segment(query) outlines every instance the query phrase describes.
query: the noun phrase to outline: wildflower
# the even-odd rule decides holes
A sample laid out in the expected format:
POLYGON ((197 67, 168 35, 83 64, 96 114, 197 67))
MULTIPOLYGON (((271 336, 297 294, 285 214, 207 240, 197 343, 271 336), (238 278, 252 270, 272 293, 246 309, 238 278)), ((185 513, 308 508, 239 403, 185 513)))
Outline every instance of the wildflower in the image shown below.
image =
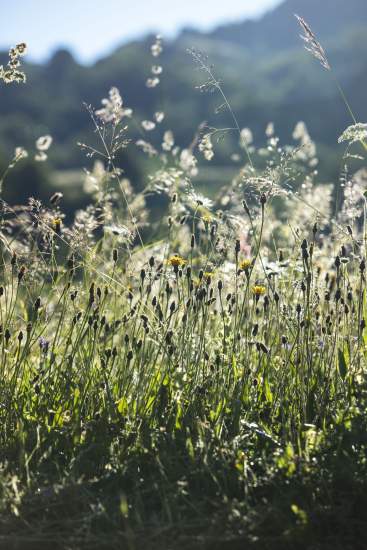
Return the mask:
POLYGON ((151 47, 151 53, 153 57, 159 57, 163 50, 162 44, 162 40, 160 36, 158 34, 154 43, 151 47))
POLYGON ((175 142, 173 132, 169 130, 164 133, 162 147, 163 150, 169 152, 173 147, 175 142))
POLYGON ((147 120, 143 120, 141 123, 142 126, 145 131, 151 131, 155 129, 156 125, 154 122, 147 120))
POLYGON ((261 285, 257 285, 252 287, 252 291, 255 295, 256 296, 260 296, 265 294, 266 292, 266 287, 265 287, 261 285))
POLYGON ((250 268, 252 264, 252 260, 250 259, 244 259, 240 264, 240 266, 239 266, 242 271, 246 271, 250 268))
POLYGON ((241 137, 240 141, 240 145, 243 146, 248 146, 252 144, 253 140, 253 135, 250 129, 249 128, 245 128, 241 130, 240 137, 241 137))
POLYGON ((165 116, 164 112, 157 111, 159 112, 155 112, 154 117, 157 123, 159 124, 164 120, 165 116))
POLYGON ((148 78, 146 81, 146 87, 149 88, 155 88, 160 83, 160 79, 157 77, 153 77, 155 78, 148 78))
POLYGON ((211 223, 212 219, 213 219, 210 213, 209 212, 205 212, 202 216, 202 219, 204 223, 204 224, 208 225, 207 224, 211 223))
POLYGON ((274 125, 272 122, 269 122, 266 128, 265 133, 268 138, 269 138, 273 137, 275 132, 274 125))
POLYGON ((54 230, 58 235, 61 231, 61 219, 58 217, 57 217, 52 220, 52 225, 54 229, 54 230))
POLYGON ((48 157, 46 153, 42 151, 40 151, 34 156, 34 160, 37 162, 44 162, 46 161, 48 157))
POLYGON ((15 161, 18 162, 20 160, 28 157, 28 152, 22 147, 17 147, 15 148, 14 157, 15 161))
POLYGON ((42 352, 46 355, 48 351, 49 347, 49 341, 47 341, 44 337, 40 337, 39 340, 39 346, 42 352))
POLYGON ((203 276, 207 283, 210 283, 214 275, 214 272, 211 272, 207 271, 203 273, 203 276))
POLYGON ((53 139, 50 135, 40 136, 36 141, 36 147, 38 150, 39 151, 47 151, 50 147, 52 143, 53 139))
POLYGON ((50 135, 40 136, 36 141, 36 146, 37 152, 34 158, 35 161, 40 162, 44 162, 48 159, 46 152, 50 147, 52 143, 53 139, 50 135))
POLYGON ((157 76, 161 74, 163 70, 161 66, 157 65, 153 65, 151 69, 152 74, 157 76))
POLYGON ((210 199, 192 190, 189 194, 189 200, 196 204, 198 206, 208 209, 213 206, 213 201, 210 199))
POLYGON ((167 260, 167 262, 168 264, 174 267, 181 267, 185 265, 186 264, 186 260, 181 257, 180 255, 176 254, 172 256, 167 260))

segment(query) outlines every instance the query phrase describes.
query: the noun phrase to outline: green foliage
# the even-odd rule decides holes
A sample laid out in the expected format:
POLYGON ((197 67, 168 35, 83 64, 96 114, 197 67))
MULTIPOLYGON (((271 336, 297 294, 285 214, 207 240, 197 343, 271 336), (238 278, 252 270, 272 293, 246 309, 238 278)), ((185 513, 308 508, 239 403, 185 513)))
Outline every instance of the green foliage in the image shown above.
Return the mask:
MULTIPOLYGON (((229 129, 204 128, 189 149, 181 148, 168 131, 158 145, 139 140, 148 177, 145 186, 131 185, 117 163, 128 158, 130 111, 114 87, 98 111, 87 107, 98 141, 79 144, 94 162, 82 183, 91 203, 78 211, 72 224, 67 223, 65 197, 58 191, 43 201, 22 196, 11 180, 19 172, 24 182, 42 181, 38 195, 46 194, 47 181, 60 175, 26 159, 27 151, 17 148, 10 165, 2 170, 3 189, 0 213, 0 466, 0 546, 5 548, 146 549, 293 549, 352 550, 365 547, 367 438, 365 172, 362 168, 351 177, 351 154, 346 155, 344 172, 335 186, 318 185, 316 148, 303 122, 294 129, 295 145, 282 147, 272 125, 266 129, 266 147, 255 147, 250 129, 242 130, 220 84, 203 55, 193 54, 208 79, 204 86, 218 92, 238 134, 225 148, 235 144, 238 170, 208 170, 207 180, 215 173, 217 189, 209 198, 198 193, 193 182, 197 172, 196 150, 210 163, 217 153, 212 141, 216 136, 227 137, 229 129)), ((59 52, 49 65, 55 92, 65 84, 64 77, 76 81, 78 69, 68 52, 59 52)), ((131 46, 125 69, 131 72, 139 63, 141 44, 131 46)), ((365 126, 353 126, 341 137, 351 142, 364 140, 365 126)), ((53 141, 46 135, 39 139, 35 158, 53 141)), ((79 175, 72 173, 66 186, 73 187, 79 175)), ((175 52, 173 47, 166 60, 169 68, 175 52)), ((68 123, 60 130, 67 140, 68 123)), ((65 101, 55 119, 68 107, 65 101)), ((151 54, 161 48, 158 39, 151 54)))

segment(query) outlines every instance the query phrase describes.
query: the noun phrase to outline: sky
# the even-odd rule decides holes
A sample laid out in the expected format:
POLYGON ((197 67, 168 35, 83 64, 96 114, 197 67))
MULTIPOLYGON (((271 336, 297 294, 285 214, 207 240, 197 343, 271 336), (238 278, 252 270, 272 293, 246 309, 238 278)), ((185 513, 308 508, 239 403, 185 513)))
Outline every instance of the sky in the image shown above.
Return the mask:
POLYGON ((120 44, 149 32, 160 32, 163 36, 172 37, 184 26, 189 26, 207 30, 219 24, 258 16, 281 2, 281 0, 0 0, 0 50, 6 49, 18 42, 27 42, 30 60, 41 61, 47 59, 57 47, 68 47, 79 61, 89 63, 111 51, 120 44))

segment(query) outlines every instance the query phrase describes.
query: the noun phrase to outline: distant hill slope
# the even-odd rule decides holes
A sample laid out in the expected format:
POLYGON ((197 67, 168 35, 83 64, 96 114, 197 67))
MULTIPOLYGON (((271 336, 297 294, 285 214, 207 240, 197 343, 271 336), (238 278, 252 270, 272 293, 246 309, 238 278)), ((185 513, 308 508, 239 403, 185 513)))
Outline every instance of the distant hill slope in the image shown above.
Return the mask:
POLYGON ((298 34, 294 22, 293 15, 298 14, 305 18, 310 24, 322 41, 336 38, 347 29, 359 25, 367 25, 367 2, 360 0, 285 0, 281 5, 265 14, 260 20, 242 22, 230 25, 223 25, 209 34, 215 40, 223 40, 235 43, 245 48, 254 54, 267 55, 276 51, 288 50, 298 46, 298 34))
POLYGON ((144 85, 152 61, 149 53, 150 37, 124 45, 110 55, 91 66, 80 66, 67 51, 60 50, 44 65, 27 64, 28 82, 26 86, 0 87, 0 150, 8 151, 16 145, 28 145, 35 137, 47 131, 54 136, 56 144, 52 158, 59 167, 79 166, 82 158, 75 143, 91 132, 90 122, 82 105, 83 101, 97 106, 112 85, 118 86, 127 104, 135 109, 140 116, 147 119, 157 109, 166 111, 166 124, 175 130, 178 141, 188 143, 198 125, 205 119, 218 126, 228 123, 225 114, 213 115, 219 100, 211 94, 201 94, 195 87, 202 79, 186 49, 194 47, 207 53, 238 117, 241 125, 252 127, 256 135, 261 136, 268 121, 273 120, 282 138, 287 139, 295 122, 300 119, 305 120, 315 138, 326 145, 334 144, 338 135, 350 121, 337 93, 331 78, 303 48, 294 14, 298 13, 307 19, 325 47, 336 74, 344 86, 359 119, 366 120, 367 104, 364 96, 367 80, 367 1, 362 0, 285 0, 280 6, 264 15, 260 20, 224 25, 207 34, 185 29, 175 41, 166 44, 161 60, 164 70, 161 88, 149 91, 144 85))

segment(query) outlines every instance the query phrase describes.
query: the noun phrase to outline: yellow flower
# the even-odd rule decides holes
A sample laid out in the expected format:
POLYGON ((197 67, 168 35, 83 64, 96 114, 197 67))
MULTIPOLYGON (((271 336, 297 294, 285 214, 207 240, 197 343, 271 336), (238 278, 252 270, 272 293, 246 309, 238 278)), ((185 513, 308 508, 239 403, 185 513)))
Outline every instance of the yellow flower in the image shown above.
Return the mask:
POLYGON ((181 267, 185 265, 187 263, 186 260, 177 254, 171 256, 167 261, 168 264, 174 267, 181 267))
POLYGON ((56 233, 60 233, 61 229, 61 223, 62 223, 60 218, 55 218, 52 220, 52 224, 56 233))
POLYGON ((252 260, 250 259, 244 259, 240 264, 240 269, 244 271, 248 270, 251 266, 252 264, 252 260))
POLYGON ((266 293, 266 287, 265 287, 261 285, 257 285, 253 287, 252 288, 253 293, 257 296, 260 296, 266 293))

